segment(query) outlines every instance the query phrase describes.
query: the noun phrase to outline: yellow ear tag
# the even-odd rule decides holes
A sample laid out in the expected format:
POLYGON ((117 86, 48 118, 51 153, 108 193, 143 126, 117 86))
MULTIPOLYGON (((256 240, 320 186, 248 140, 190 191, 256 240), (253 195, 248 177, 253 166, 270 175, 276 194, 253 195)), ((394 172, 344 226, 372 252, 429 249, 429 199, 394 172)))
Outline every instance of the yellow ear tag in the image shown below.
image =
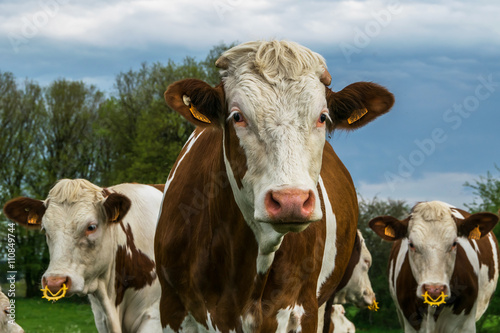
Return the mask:
POLYGON ((27 221, 28 224, 37 224, 38 219, 38 215, 37 214, 33 214, 30 216, 29 217, 27 221))
POLYGON ((201 121, 205 123, 209 123, 210 124, 211 122, 206 116, 201 113, 195 108, 193 104, 191 104, 189 109, 194 118, 201 121))
POLYGON ((479 240, 481 237, 481 233, 479 229, 479 226, 475 226, 477 227, 471 231, 468 238, 472 240, 479 240))
POLYGON ((439 296, 435 299, 434 299, 429 295, 427 291, 426 291, 424 295, 420 295, 424 298, 424 304, 426 303, 430 305, 431 306, 435 307, 446 303, 445 298, 450 296, 444 294, 444 292, 441 292, 440 296, 439 296))
POLYGON ((387 236, 395 238, 393 237, 395 237, 395 233, 394 229, 390 226, 389 225, 385 227, 384 234, 387 236))
POLYGON ((348 123, 351 124, 357 121, 369 112, 368 111, 365 107, 364 109, 360 109, 353 111, 352 115, 348 119, 348 123))
POLYGON ((372 304, 367 308, 371 311, 375 311, 375 312, 379 309, 378 302, 377 303, 375 299, 372 304))
POLYGON ((54 302, 66 296, 66 292, 68 289, 64 283, 62 287, 56 294, 54 294, 49 290, 48 286, 45 286, 45 288, 39 290, 43 291, 43 295, 42 298, 46 298, 49 301, 54 301, 54 302), (49 293, 50 295, 50 296, 48 295, 49 293))

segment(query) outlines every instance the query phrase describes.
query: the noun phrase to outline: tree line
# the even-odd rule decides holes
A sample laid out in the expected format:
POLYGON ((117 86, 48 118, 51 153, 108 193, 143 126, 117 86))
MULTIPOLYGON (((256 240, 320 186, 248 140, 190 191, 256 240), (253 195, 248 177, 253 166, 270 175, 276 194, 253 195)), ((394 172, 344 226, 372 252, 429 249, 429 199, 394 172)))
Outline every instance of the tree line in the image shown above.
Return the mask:
MULTIPOLYGON (((61 78, 44 87, 32 80, 27 79, 21 82, 12 73, 0 71, 0 203, 5 204, 9 199, 19 196, 27 196, 43 199, 57 180, 63 178, 85 178, 98 185, 105 186, 126 182, 153 183, 164 183, 181 148, 194 128, 164 102, 163 93, 169 84, 185 78, 199 78, 213 85, 220 83, 218 71, 213 64, 221 53, 233 45, 220 44, 213 47, 202 61, 187 57, 179 63, 170 60, 165 63, 144 64, 138 69, 120 73, 116 77, 113 90, 110 94, 82 81, 72 81, 61 78)), ((382 309, 369 315, 367 310, 347 309, 349 318, 361 328, 376 325, 380 327, 397 328, 396 312, 388 291, 386 268, 391 244, 380 240, 368 227, 368 221, 375 216, 386 215, 404 219, 411 207, 403 200, 361 199, 359 225, 373 258, 370 277, 382 309)), ((16 258, 15 266, 26 283, 26 297, 39 297, 40 279, 49 262, 49 256, 44 237, 39 232, 15 228, 16 258)), ((464 186, 472 189, 478 200, 464 205, 472 212, 485 211, 497 213, 500 208, 500 180, 488 172, 486 176, 464 186)), ((500 313, 500 293, 498 289, 487 314, 480 324, 487 326, 486 322, 500 318, 493 315, 500 313)), ((6 244, 7 235, 7 220, 0 212, 0 244, 6 244)), ((0 282, 5 282, 4 272, 9 270, 4 259, 0 259, 0 282)), ((0 249, 0 258, 6 258, 7 248, 3 245, 0 249)), ((495 230, 498 238, 500 234, 498 226, 495 230)))

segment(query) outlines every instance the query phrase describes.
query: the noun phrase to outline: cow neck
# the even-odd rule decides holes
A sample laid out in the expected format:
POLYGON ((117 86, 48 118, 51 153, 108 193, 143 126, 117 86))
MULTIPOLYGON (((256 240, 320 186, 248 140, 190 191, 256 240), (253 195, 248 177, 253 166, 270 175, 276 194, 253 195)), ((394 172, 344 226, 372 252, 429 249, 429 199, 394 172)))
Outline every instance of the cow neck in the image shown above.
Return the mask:
POLYGON ((247 224, 251 229, 257 241, 259 250, 256 260, 257 273, 264 275, 268 271, 274 261, 275 253, 279 248, 283 240, 284 234, 278 233, 268 223, 260 223, 254 219, 254 205, 250 202, 248 198, 252 198, 254 194, 244 186, 244 178, 247 168, 245 154, 239 143, 239 139, 232 125, 226 122, 223 131, 223 154, 225 167, 230 185, 236 202, 247 224))
MULTIPOLYGON (((197 128, 195 134, 196 141, 190 149, 189 153, 181 152, 180 158, 183 161, 173 168, 182 168, 183 174, 178 170, 168 189, 172 193, 180 193, 181 210, 185 210, 178 220, 171 220, 165 227, 178 232, 174 233, 165 232, 166 237, 176 238, 181 236, 178 230, 185 230, 189 248, 183 248, 182 252, 170 254, 166 261, 186 255, 186 259, 190 264, 191 278, 190 293, 199 291, 204 296, 198 300, 207 307, 192 315, 196 318, 203 318, 208 311, 221 328, 225 326, 217 319, 228 318, 227 314, 217 315, 222 309, 243 313, 251 313, 254 318, 260 318, 260 301, 267 282, 268 272, 258 273, 256 263, 260 255, 255 235, 244 218, 245 213, 240 208, 241 198, 233 193, 233 188, 238 188, 230 165, 225 163, 223 142, 224 138, 224 130, 218 126, 203 129, 197 128), (177 229, 172 223, 179 223, 177 229), (235 294, 239 295, 227 297, 235 294)), ((184 278, 177 269, 168 271, 170 279, 175 285, 184 278)), ((236 327, 238 323, 226 322, 228 328, 236 327)), ((164 205, 170 205, 169 201, 164 201, 164 205)))

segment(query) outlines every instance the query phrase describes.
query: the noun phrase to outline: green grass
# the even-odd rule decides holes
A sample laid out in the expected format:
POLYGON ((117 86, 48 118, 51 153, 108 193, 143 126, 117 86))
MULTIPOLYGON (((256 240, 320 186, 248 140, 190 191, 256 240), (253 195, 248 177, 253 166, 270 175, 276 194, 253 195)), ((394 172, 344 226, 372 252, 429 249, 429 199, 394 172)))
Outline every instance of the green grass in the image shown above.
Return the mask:
POLYGON ((16 298, 15 307, 16 305, 16 322, 28 333, 97 333, 94 321, 94 317, 89 303, 70 299, 62 299, 54 303, 48 301, 44 299, 36 299, 16 298))

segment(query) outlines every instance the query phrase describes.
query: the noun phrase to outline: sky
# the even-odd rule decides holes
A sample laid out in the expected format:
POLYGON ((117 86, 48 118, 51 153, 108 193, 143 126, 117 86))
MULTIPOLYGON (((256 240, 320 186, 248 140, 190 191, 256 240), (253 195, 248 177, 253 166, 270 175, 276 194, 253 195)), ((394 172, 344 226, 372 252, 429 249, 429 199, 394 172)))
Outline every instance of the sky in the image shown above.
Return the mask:
POLYGON ((0 71, 10 71, 21 81, 28 77, 45 86, 57 78, 82 80, 112 94, 116 74, 133 69, 138 69, 143 62, 181 61, 186 55, 202 61, 215 44, 256 40, 283 39, 295 41, 319 53, 326 59, 329 71, 333 78, 331 87, 335 92, 356 81, 373 81, 386 87, 395 95, 396 103, 390 112, 359 130, 333 133, 329 140, 351 174, 358 191, 363 198, 402 199, 412 205, 419 201, 441 200, 461 208, 475 199, 473 191, 463 185, 466 181, 473 183, 489 171, 496 177, 500 177, 495 165, 500 166, 500 23, 500 2, 487 0, 469 1, 440 0, 432 1, 393 0, 389 1, 261 0, 173 0, 167 1, 99 0, 0 0, 0 71))

